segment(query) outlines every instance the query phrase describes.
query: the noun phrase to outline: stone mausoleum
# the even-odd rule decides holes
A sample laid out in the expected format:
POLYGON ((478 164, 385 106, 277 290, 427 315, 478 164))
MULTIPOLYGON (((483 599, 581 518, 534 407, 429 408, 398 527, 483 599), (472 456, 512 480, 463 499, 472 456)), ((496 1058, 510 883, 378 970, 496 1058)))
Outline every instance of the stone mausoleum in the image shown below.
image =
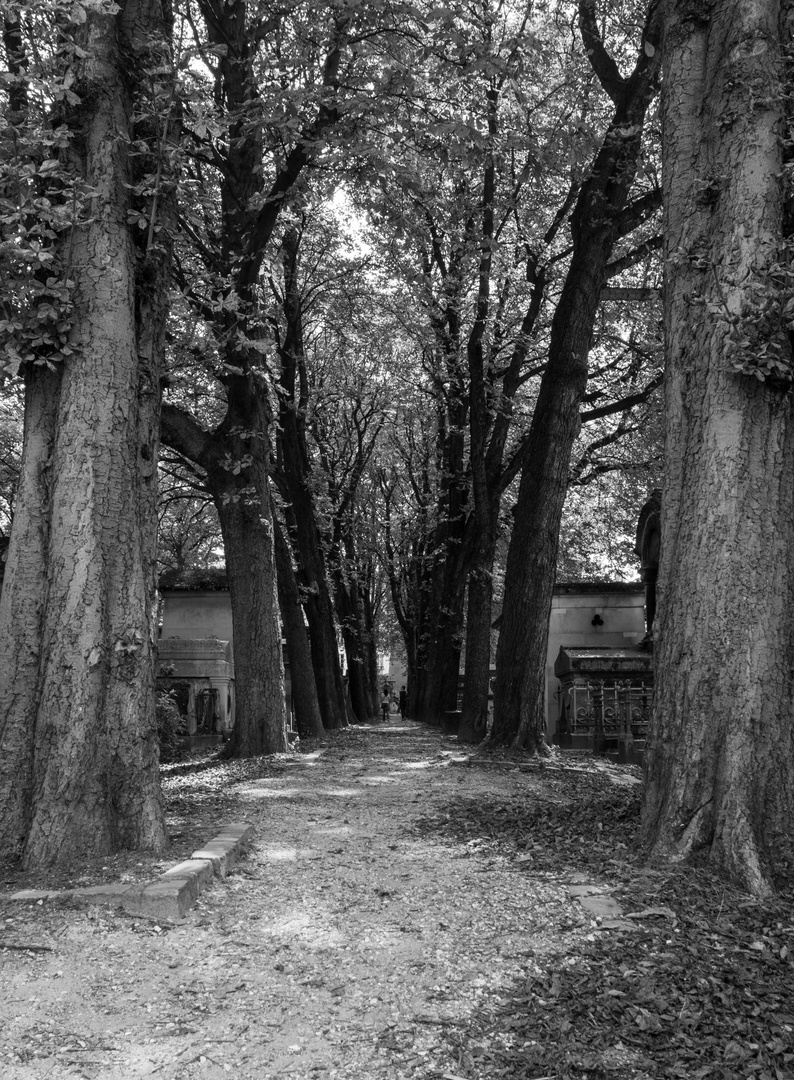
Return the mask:
MULTIPOLYGON (((192 737, 202 739, 225 738, 233 727, 235 711, 234 662, 231 607, 225 568, 212 568, 163 574, 159 586, 161 600, 158 651, 158 687, 172 692, 185 719, 186 732, 192 737)), ((291 684, 288 660, 285 655, 285 679, 288 716, 291 702, 291 684)))
MULTIPOLYGON (((567 625, 565 619, 558 625, 559 651, 554 655, 557 640, 550 641, 549 654, 558 686, 554 694, 558 706, 549 712, 549 738, 562 747, 570 749, 591 749, 597 753, 616 752, 622 760, 640 761, 651 713, 653 693, 652 631, 656 605, 656 582, 659 562, 661 495, 655 490, 640 512, 635 549, 641 568, 641 581, 635 585, 610 585, 610 604, 604 608, 595 609, 589 628, 580 617, 577 626, 567 625), (621 587, 624 592, 624 603, 620 599, 621 587)), ((565 614, 564 602, 558 605, 558 614, 565 614)), ((577 597, 582 596, 580 586, 575 589, 577 597)), ((552 612, 552 635, 556 623, 552 612)))

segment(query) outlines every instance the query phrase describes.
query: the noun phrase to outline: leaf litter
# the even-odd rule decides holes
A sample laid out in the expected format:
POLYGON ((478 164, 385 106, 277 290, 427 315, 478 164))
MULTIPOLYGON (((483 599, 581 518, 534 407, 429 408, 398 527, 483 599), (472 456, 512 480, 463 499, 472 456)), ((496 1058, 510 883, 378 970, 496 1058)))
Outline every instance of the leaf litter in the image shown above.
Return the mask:
POLYGON ((596 1080, 699 1078, 779 1080, 794 1076, 791 950, 794 920, 791 891, 762 904, 751 900, 698 869, 645 867, 637 860, 638 772, 581 755, 556 754, 542 762, 459 754, 456 743, 432 729, 394 719, 390 724, 353 728, 304 745, 298 753, 235 763, 209 753, 163 768, 169 827, 177 835, 167 861, 139 854, 72 867, 59 882, 99 883, 115 876, 147 881, 199 845, 223 822, 245 819, 256 825, 256 838, 248 859, 204 894, 184 920, 156 921, 72 902, 10 903, 8 894, 33 882, 8 869, 0 899, 0 1061, 9 1080, 219 1077, 363 1080, 596 1080), (624 913, 615 920, 591 913, 574 894, 614 898, 624 913))

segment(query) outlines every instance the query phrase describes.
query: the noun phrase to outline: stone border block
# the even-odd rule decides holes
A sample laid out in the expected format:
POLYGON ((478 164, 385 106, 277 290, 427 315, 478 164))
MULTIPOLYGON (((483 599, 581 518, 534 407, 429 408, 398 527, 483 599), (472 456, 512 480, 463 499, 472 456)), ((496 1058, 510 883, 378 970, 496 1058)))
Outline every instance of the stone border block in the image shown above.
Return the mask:
POLYGON ((200 891, 197 877, 161 879, 125 895, 122 899, 122 909, 131 914, 140 914, 148 917, 170 919, 182 917, 197 899, 200 891))
POLYGON ((224 877, 237 861, 237 845, 233 839, 220 841, 216 840, 209 841, 203 848, 193 852, 191 856, 191 860, 211 860, 214 872, 218 877, 224 877))
POLYGON ((199 894, 211 880, 214 875, 214 868, 211 860, 191 858, 172 867, 161 876, 160 881, 174 878, 185 879, 196 879, 199 894))
POLYGON ((112 901, 137 887, 132 884, 109 883, 91 887, 76 889, 73 894, 76 897, 80 897, 89 902, 96 902, 100 903, 105 900, 112 901))
POLYGON ((221 841, 230 840, 235 841, 238 846, 245 846, 249 845, 252 839, 254 830, 252 825, 244 823, 235 823, 223 827, 219 833, 211 839, 210 843, 221 841))
POLYGON ((224 876, 228 869, 236 863, 253 838, 253 826, 246 823, 232 823, 225 826, 201 849, 193 853, 192 858, 172 867, 161 876, 159 880, 145 887, 133 896, 128 894, 123 897, 122 904, 125 909, 150 917, 171 918, 181 917, 195 902, 200 894, 211 882, 214 876, 224 876))
POLYGON ((50 890, 26 889, 14 893, 10 895, 9 899, 15 901, 32 901, 47 900, 60 894, 50 890))
POLYGON ((170 919, 181 918, 216 875, 222 877, 237 863, 250 845, 254 830, 250 824, 237 822, 226 825, 189 859, 173 866, 155 881, 145 885, 114 883, 73 890, 59 891, 34 889, 22 890, 11 895, 10 899, 36 902, 58 898, 75 897, 90 903, 118 903, 127 912, 152 918, 170 919))

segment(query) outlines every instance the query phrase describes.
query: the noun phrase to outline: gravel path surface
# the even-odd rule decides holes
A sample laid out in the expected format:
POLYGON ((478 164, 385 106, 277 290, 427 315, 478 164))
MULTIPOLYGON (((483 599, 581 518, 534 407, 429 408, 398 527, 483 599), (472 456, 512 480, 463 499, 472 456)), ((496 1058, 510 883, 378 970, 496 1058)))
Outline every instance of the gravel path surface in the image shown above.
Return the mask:
POLYGON ((492 1011, 502 995, 560 968, 594 929, 596 921, 567 894, 567 879, 531 873, 531 861, 495 856, 484 842, 443 843, 420 825, 422 817, 441 814, 452 797, 531 796, 543 774, 504 769, 455 767, 456 745, 437 732, 395 717, 388 724, 344 732, 324 750, 282 758, 266 776, 234 785, 234 817, 256 827, 253 849, 228 878, 213 885, 183 921, 163 926, 103 908, 0 902, 5 940, 41 946, 44 951, 0 950, 0 1074, 6 1080, 54 1080, 69 1076, 118 1080, 148 1076, 171 1080, 218 1077, 365 1080, 472 1076, 461 1034, 484 1007, 492 1011))

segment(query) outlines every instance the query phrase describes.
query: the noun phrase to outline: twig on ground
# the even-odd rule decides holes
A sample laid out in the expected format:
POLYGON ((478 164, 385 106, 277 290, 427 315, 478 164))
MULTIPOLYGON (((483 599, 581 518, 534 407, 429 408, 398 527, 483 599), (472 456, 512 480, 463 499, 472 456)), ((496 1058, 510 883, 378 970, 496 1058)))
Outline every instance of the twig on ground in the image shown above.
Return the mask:
POLYGON ((6 949, 20 951, 47 952, 54 951, 54 947, 46 945, 31 943, 11 943, 0 940, 0 949, 6 949))

